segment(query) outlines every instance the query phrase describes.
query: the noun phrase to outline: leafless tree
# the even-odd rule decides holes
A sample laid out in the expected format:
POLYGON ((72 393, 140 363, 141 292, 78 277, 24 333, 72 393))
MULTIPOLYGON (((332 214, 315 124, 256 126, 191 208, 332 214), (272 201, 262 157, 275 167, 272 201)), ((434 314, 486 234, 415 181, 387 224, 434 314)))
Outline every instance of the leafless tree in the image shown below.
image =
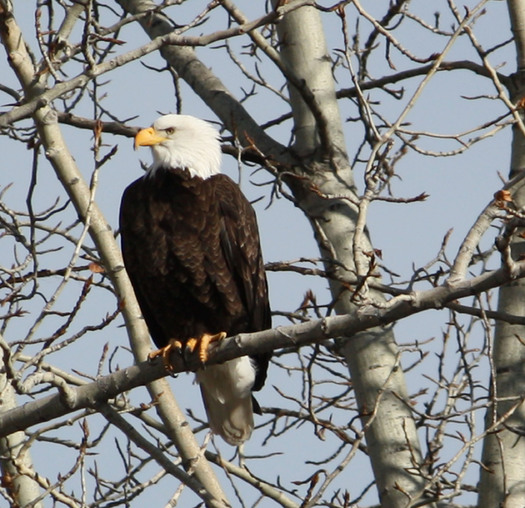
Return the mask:
MULTIPOLYGON (((15 507, 76 506, 178 506, 396 507, 437 506, 521 507, 525 506, 524 311, 524 134, 525 5, 520 1, 413 2, 409 0, 320 2, 305 0, 255 2, 168 0, 38 0, 32 3, 0 0, 0 35, 5 52, 1 63, 0 262, 0 453, 2 502, 15 507), (190 375, 170 381, 162 365, 145 361, 152 345, 122 262, 116 226, 120 194, 141 171, 130 141, 144 121, 158 116, 156 111, 183 112, 216 121, 222 133, 226 170, 235 176, 259 212, 271 288, 275 329, 226 339, 210 355, 214 363, 249 353, 274 350, 268 383, 261 396, 263 413, 251 442, 236 451, 211 437, 190 375), (501 157, 510 158, 510 176, 504 166, 501 157), (298 239, 288 251, 287 237, 298 239)), ((173 358, 176 373, 188 369, 180 358, 173 358)))

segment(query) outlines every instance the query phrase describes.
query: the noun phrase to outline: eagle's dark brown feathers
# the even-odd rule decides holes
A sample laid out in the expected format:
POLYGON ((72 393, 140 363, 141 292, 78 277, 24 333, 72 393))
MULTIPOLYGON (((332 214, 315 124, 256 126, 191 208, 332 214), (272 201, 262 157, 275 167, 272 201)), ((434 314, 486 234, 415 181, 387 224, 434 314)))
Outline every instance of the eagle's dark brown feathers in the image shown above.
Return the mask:
POLYGON ((188 339, 213 330, 224 330, 229 336, 243 332, 251 332, 269 328, 271 324, 266 281, 260 248, 256 219, 252 208, 235 183, 225 175, 217 174, 205 180, 193 178, 182 172, 158 171, 152 176, 147 175, 131 184, 123 194, 120 219, 123 251, 125 263, 154 342, 159 348, 167 345, 170 338, 188 339))
MULTIPOLYGON (((271 319, 266 282, 255 212, 234 181, 219 173, 221 153, 216 131, 206 122, 183 115, 167 115, 157 120, 151 128, 140 131, 136 138, 136 146, 151 146, 155 162, 148 173, 131 184, 125 191, 121 202, 120 225, 124 262, 151 335, 157 347, 162 348, 175 341, 184 345, 188 340, 225 332, 227 336, 271 328, 271 319)), ((264 383, 270 355, 260 355, 249 360, 245 357, 219 365, 209 366, 197 373, 211 428, 231 444, 238 445, 249 437, 253 428, 253 411, 258 409, 257 403, 252 400, 251 391, 260 389, 264 383)))

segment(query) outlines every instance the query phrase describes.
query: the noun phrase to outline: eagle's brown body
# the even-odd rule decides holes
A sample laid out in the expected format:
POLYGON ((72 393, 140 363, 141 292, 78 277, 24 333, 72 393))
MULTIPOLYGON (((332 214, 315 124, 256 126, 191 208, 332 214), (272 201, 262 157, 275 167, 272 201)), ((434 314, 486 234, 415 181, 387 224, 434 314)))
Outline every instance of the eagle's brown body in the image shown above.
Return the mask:
MULTIPOLYGON (((203 178, 193 175, 186 169, 160 166, 131 184, 125 191, 121 202, 120 225, 124 261, 153 340, 160 349, 176 338, 183 344, 189 339, 225 331, 228 336, 243 332, 252 332, 270 328, 271 322, 266 280, 260 247, 255 213, 237 185, 226 176, 219 173, 203 178)), ((250 435, 253 425, 251 390, 259 390, 264 383, 270 355, 262 355, 240 362, 226 362, 223 366, 207 366, 198 376, 211 427, 232 444, 239 444, 250 435), (235 392, 238 378, 245 379, 247 365, 252 382, 230 398, 230 392, 235 392)))
MULTIPOLYGON (((184 171, 157 171, 152 175, 146 175, 130 185, 123 194, 120 220, 124 261, 146 322, 156 346, 162 348, 173 338, 183 341, 209 333, 224 331, 230 336, 238 333, 260 331, 271 327, 266 280, 259 243, 259 237, 254 211, 235 183, 225 175, 219 174, 206 179, 192 178, 184 171)), ((254 386, 255 390, 261 387, 265 376, 268 359, 257 358, 258 380, 254 386)))

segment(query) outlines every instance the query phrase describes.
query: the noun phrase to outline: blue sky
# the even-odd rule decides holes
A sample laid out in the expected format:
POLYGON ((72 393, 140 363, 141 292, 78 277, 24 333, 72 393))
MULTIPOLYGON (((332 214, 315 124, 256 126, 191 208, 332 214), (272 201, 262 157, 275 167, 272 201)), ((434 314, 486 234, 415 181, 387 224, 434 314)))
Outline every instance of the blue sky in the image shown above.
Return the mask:
MULTIPOLYGON (((452 259, 465 233, 501 184, 498 173, 507 176, 510 156, 510 129, 506 129, 456 157, 434 157, 411 152, 399 162, 391 189, 397 197, 410 197, 426 192, 430 196, 425 202, 412 204, 373 203, 368 223, 374 246, 382 251, 384 266, 406 281, 415 267, 427 264, 437 253, 444 235, 453 228, 446 254, 452 259)), ((493 97, 496 91, 490 82, 467 71, 439 73, 428 86, 407 119, 407 129, 457 135, 505 112, 503 105, 493 97)), ((266 173, 242 166, 242 190, 252 199, 264 198, 255 203, 266 262, 318 256, 311 229, 301 212, 283 197, 269 205, 268 188, 252 185, 270 180, 266 173)), ((129 125, 148 126, 161 113, 173 112, 176 108, 171 77, 168 72, 154 73, 137 61, 99 79, 99 84, 111 79, 97 91, 105 96, 102 104, 120 119, 135 117, 129 125)), ((306 489, 290 482, 306 479, 317 467, 304 464, 309 458, 329 455, 339 444, 334 440, 323 441, 314 436, 310 425, 301 426, 280 439, 272 439, 261 449, 265 429, 258 430, 245 448, 248 455, 280 454, 263 460, 250 461, 251 470, 274 481, 276 474, 289 489, 306 489)), ((102 138, 108 149, 118 143, 118 154, 100 171, 97 201, 115 229, 121 194, 126 185, 141 175, 140 161, 150 162, 148 150, 133 152, 132 141, 105 134, 102 138)), ((64 368, 71 366, 94 375, 104 343, 118 348, 113 365, 127 366, 133 361, 126 349, 125 329, 116 326, 53 355, 53 362, 64 368)), ((15 208, 24 206, 33 154, 21 144, 2 139, 0 186, 13 182, 5 200, 15 208)), ((330 303, 324 280, 291 274, 269 273, 272 308, 276 311, 294 311, 300 304, 306 290, 312 288, 321 304, 330 303)), ((401 345, 435 337, 437 343, 446 327, 447 312, 424 313, 396 324, 396 338, 401 345)), ((505 2, 489 2, 488 14, 479 18, 474 29, 482 44, 491 45, 511 37, 505 2)), ((279 396, 273 386, 301 394, 301 372, 271 367, 266 387, 258 397, 262 405, 295 408, 295 404, 279 396)), ((224 50, 203 48, 197 52, 239 98, 249 86, 228 60, 224 50)), ((447 40, 426 35, 411 22, 394 33, 413 52, 422 57, 441 51, 447 40)), ((68 145, 87 180, 94 168, 91 133, 63 127, 68 145)), ((269 91, 260 90, 260 94, 246 101, 246 108, 261 124, 287 111, 286 103, 269 91)), ((55 451, 50 445, 40 444, 32 449, 36 467, 50 476, 56 475, 61 463, 70 464, 74 455, 55 451)), ((51 169, 42 156, 35 204, 43 208, 51 205, 57 195, 64 196, 51 169)), ((202 418, 204 411, 191 375, 182 375, 171 383, 179 401, 202 418)), ((348 487, 349 478, 364 485, 371 476, 366 459, 362 455, 353 460, 333 486, 348 487)), ((392 50, 393 70, 386 66, 382 49, 370 60, 370 73, 375 77, 412 67, 406 58, 392 50)), ((367 95, 392 122, 407 100, 396 101, 383 91, 373 90, 367 95)), ((182 112, 214 121, 213 113, 183 84, 182 112)), ((85 310, 87 320, 113 311, 116 302, 110 293, 102 289, 85 310)), ((339 22, 335 15, 324 15, 326 31, 332 56, 343 45, 339 22)), ((31 38, 29 42, 37 52, 33 36, 33 1, 15 5, 17 18, 31 38)), ((512 73, 515 59, 511 45, 491 55, 491 63, 504 73, 512 73)), ((130 26, 119 35, 127 43, 116 51, 124 52, 149 41, 138 26, 130 26)), ((172 479, 166 479, 151 491, 150 503, 156 506, 164 504, 177 487, 172 479)), ((465 36, 459 39, 446 60, 479 60, 465 36)), ((415 2, 410 10, 433 24, 435 10, 446 12, 446 3, 415 2)), ((17 326, 10 326, 4 339, 11 341, 26 333, 41 302, 29 305, 29 316, 17 326)), ((363 136, 360 125, 348 121, 345 126, 348 153, 352 157, 363 136)), ((460 146, 455 140, 420 137, 420 146, 427 150, 450 150, 460 146)), ((191 17, 195 6, 202 8, 203 2, 187 2, 168 11, 178 20, 191 17)), ((97 464, 109 474, 120 465, 113 452, 101 454, 97 464)), ((0 83, 17 88, 14 77, 3 56, 0 62, 0 83)), ((421 369, 408 374, 411 393, 428 384, 421 369)), ((257 63, 275 87, 282 85, 279 75, 265 59, 257 63)), ((212 15, 210 22, 192 32, 198 34, 223 27, 225 15, 212 15)), ((61 294, 56 308, 66 308, 79 293, 76 286, 61 294)), ((285 145, 290 139, 290 122, 269 131, 285 145)), ((392 86, 409 96, 422 78, 418 77, 392 86)), ((340 103, 343 120, 357 115, 354 103, 343 98, 340 103)), ((237 161, 225 155, 223 170, 237 180, 237 161)), ((337 89, 352 86, 349 73, 339 69, 337 89)), ((12 261, 12 248, 0 249, 0 264, 9 265, 12 261)), ((165 66, 159 55, 152 54, 142 61, 150 66, 165 66)), ((364 163, 356 165, 356 184, 362 192, 364 163)), ((299 359, 293 355, 278 360, 295 369, 300 365, 299 359)), ((37 334, 46 335, 60 320, 49 319, 37 334)), ((145 390, 135 390, 131 396, 135 404, 149 397, 145 390)), ((75 113, 91 117, 94 111, 86 101, 75 113)), ((95 416, 89 418, 94 433, 102 424, 102 418, 95 416)), ((219 448, 229 458, 233 449, 216 441, 219 448)), ((2 111, 8 110, 12 99, 3 94, 2 111)), ((430 353, 442 350, 432 342, 426 347, 430 353)), ((242 490, 248 500, 255 499, 252 489, 242 490)), ((238 51, 247 40, 239 39, 232 44, 238 51)), ((441 27, 451 23, 450 17, 442 14, 441 27)), ((431 353, 425 370, 436 365, 431 353)), ((484 337, 475 331, 473 340, 482 342, 484 337)), ((369 28, 362 19, 363 40, 369 28)), ((373 502, 376 493, 372 490, 366 500, 373 502)), ((71 64, 69 78, 79 70, 71 64)), ((326 386, 327 396, 338 389, 326 386)), ((256 62, 245 58, 252 71, 256 62)), ((274 325, 285 322, 283 318, 275 317, 274 325)), ((347 415, 333 414, 343 422, 347 415)), ((455 361, 454 353, 450 352, 451 367, 455 361)), ((386 7, 377 3, 378 14, 386 7)), ((70 430, 78 437, 78 426, 70 430)), ((187 493, 186 502, 196 499, 187 493)), ((407 353, 407 364, 413 358, 407 353)), ((151 465, 149 472, 159 469, 151 465)))

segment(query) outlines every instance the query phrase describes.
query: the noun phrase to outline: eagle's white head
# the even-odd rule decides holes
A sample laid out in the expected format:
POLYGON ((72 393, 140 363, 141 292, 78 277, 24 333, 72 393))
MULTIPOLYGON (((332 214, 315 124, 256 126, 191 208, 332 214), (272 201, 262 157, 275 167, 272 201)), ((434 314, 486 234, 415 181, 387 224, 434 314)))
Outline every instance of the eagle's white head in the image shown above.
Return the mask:
POLYGON ((222 154, 219 139, 219 133, 207 122, 191 116, 185 115, 169 114, 160 117, 153 123, 152 127, 139 131, 135 138, 135 148, 142 146, 150 146, 153 156, 153 163, 149 170, 150 175, 160 168, 166 169, 175 168, 187 169, 191 176, 205 179, 220 172, 222 154))

